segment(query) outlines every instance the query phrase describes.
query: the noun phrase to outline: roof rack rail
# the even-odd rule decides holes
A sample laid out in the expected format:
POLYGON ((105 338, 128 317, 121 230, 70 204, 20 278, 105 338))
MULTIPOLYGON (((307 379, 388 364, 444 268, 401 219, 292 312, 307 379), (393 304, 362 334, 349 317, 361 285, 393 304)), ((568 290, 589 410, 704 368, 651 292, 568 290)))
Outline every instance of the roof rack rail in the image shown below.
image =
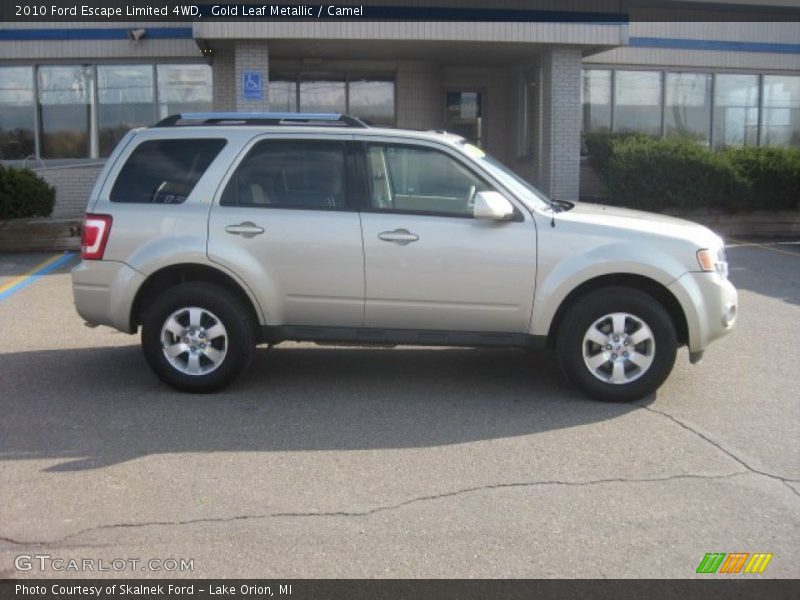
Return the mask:
POLYGON ((158 122, 154 127, 171 127, 189 125, 298 125, 351 127, 364 128, 370 127, 363 121, 352 116, 335 113, 286 113, 224 112, 192 112, 172 115, 158 122))

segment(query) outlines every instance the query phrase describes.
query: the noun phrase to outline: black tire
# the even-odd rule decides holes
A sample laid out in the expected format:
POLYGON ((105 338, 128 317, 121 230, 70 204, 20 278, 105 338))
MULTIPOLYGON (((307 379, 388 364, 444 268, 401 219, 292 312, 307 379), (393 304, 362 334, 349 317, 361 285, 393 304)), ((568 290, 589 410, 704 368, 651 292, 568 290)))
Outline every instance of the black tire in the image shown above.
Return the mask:
MULTIPOLYGON (((254 325, 248 309, 235 295, 220 286, 203 282, 191 282, 175 286, 158 295, 145 310, 142 321, 141 343, 147 362, 161 380, 180 391, 195 393, 207 393, 217 391, 227 386, 248 367, 252 359, 255 344, 254 325), (206 373, 190 374, 183 372, 173 365, 165 355, 162 344, 162 328, 171 315, 187 307, 198 307, 216 317, 223 326, 227 339, 217 338, 213 343, 217 344, 220 350, 224 349, 224 357, 216 363, 203 356, 199 360, 204 360, 204 368, 213 369, 206 373)), ((188 353, 179 356, 188 358, 188 353)))
MULTIPOLYGON (((633 288, 616 286, 596 290, 581 298, 568 309, 557 332, 556 347, 559 364, 565 377, 584 393, 597 400, 608 402, 629 402, 643 398, 656 391, 668 377, 674 365, 678 343, 674 325, 670 316, 661 303, 648 294, 633 288), (648 327, 652 333, 653 347, 649 341, 635 348, 649 354, 652 361, 645 370, 639 370, 634 363, 621 359, 623 369, 628 370, 632 380, 622 383, 601 380, 600 374, 612 377, 613 362, 606 363, 596 369, 600 375, 595 375, 584 359, 584 337, 597 321, 613 313, 626 313, 635 318, 624 321, 627 326, 636 326, 637 318, 648 327)), ((587 352, 592 359, 592 353, 599 354, 606 348, 587 341, 587 352)), ((616 346, 608 351, 608 355, 617 357, 616 346)))

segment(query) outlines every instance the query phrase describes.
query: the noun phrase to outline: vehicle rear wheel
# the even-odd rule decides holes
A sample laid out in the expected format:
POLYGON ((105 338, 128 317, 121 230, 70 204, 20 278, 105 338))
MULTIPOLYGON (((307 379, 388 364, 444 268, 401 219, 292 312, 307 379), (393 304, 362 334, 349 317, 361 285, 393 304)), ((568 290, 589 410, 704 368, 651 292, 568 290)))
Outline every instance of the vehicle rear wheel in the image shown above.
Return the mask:
POLYGON ((169 289, 156 298, 147 309, 142 320, 142 347, 148 363, 162 381, 181 391, 200 393, 217 391, 228 385, 247 368, 252 358, 255 342, 253 325, 247 309, 236 296, 218 285, 192 281, 169 289))
POLYGON ((653 297, 639 290, 620 286, 600 289, 591 292, 573 304, 564 316, 556 342, 559 363, 565 376, 586 394, 601 401, 624 402, 636 400, 651 394, 666 380, 674 364, 678 343, 673 323, 665 308, 653 297))

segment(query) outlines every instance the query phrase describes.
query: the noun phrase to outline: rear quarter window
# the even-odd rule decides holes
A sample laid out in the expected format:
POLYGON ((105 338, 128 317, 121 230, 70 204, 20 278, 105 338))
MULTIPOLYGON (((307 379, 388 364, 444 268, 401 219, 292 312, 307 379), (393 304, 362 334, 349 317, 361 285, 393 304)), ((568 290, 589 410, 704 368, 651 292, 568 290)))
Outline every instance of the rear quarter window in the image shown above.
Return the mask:
POLYGON ((138 145, 129 156, 114 184, 110 196, 111 202, 175 204, 184 202, 206 170, 226 144, 225 139, 172 139, 145 141, 138 145))

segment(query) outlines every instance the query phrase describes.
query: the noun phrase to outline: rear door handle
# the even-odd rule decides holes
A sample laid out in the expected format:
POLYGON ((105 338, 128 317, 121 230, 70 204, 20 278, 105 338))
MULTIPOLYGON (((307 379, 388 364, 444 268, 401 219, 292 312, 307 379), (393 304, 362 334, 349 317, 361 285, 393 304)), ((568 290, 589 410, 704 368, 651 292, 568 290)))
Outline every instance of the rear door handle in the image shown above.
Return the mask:
POLYGON ((418 241, 419 236, 410 232, 406 229, 397 229, 395 230, 382 232, 378 234, 378 238, 383 241, 394 242, 400 245, 406 245, 412 242, 418 241))
POLYGON ((251 238, 255 236, 264 233, 264 229, 251 222, 247 221, 239 224, 229 225, 225 227, 226 232, 236 235, 240 235, 246 238, 251 238))

